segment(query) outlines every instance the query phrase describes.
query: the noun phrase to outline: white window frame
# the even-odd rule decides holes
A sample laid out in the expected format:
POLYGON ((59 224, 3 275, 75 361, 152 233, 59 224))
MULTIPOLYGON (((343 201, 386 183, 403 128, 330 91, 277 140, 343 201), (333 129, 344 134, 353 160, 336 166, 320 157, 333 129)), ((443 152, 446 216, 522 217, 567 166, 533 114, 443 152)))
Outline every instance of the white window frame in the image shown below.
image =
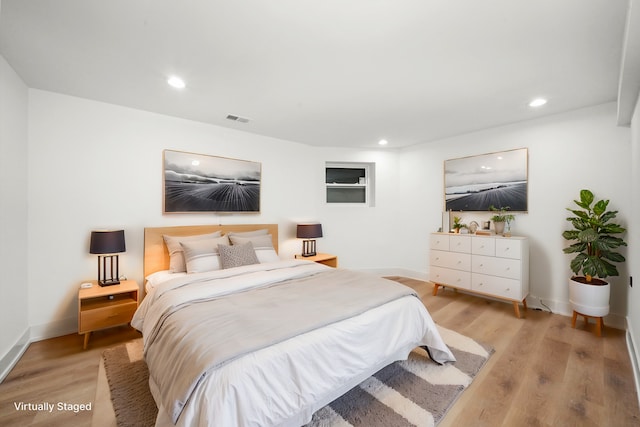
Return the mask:
POLYGON ((355 206, 363 206, 372 207, 374 206, 375 170, 375 163, 363 162, 343 162, 329 161, 325 163, 325 203, 328 205, 355 206), (351 184, 329 183, 326 182, 326 173, 328 168, 363 169, 365 173, 364 182, 351 184), (332 188, 350 188, 365 189, 365 198, 364 202, 332 202, 327 199, 327 192, 332 188))

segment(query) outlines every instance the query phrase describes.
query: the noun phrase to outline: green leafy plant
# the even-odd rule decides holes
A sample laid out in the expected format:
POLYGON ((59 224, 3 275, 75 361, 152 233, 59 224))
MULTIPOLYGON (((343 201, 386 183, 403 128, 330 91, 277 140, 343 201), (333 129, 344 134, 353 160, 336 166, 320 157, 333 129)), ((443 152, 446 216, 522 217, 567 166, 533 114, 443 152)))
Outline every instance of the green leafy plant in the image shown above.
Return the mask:
POLYGON ((488 210, 495 212, 499 212, 490 218, 493 222, 505 222, 509 223, 515 219, 515 215, 506 213, 510 210, 510 207, 500 207, 499 209, 491 205, 488 210))
POLYGON ((591 191, 584 189, 580 191, 580 199, 573 202, 582 209, 575 209, 567 208, 574 216, 566 218, 572 225, 574 229, 565 231, 561 234, 565 239, 574 242, 569 247, 562 249, 566 254, 576 253, 570 264, 571 269, 577 276, 581 271, 587 282, 591 282, 593 277, 603 278, 619 275, 617 268, 612 262, 624 262, 626 258, 615 250, 622 246, 627 246, 626 242, 621 238, 613 235, 624 233, 626 229, 615 223, 611 222, 616 216, 619 211, 607 211, 609 200, 601 200, 594 202, 594 196, 591 191))
POLYGON ((467 228, 467 225, 466 225, 461 222, 462 220, 462 218, 460 217, 454 216, 454 222, 452 226, 453 229, 458 230, 459 230, 463 228, 467 228))

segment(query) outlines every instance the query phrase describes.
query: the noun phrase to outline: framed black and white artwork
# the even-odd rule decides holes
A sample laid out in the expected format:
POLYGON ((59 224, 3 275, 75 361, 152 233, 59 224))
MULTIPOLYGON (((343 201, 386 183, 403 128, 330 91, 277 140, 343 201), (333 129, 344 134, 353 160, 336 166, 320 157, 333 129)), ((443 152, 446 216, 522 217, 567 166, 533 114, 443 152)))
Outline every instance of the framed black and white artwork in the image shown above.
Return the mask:
POLYGON ((526 148, 518 149, 485 154, 448 160, 444 161, 444 177, 445 211, 489 211, 492 205, 496 208, 507 207, 512 211, 526 212, 528 208, 528 152, 526 148))
POLYGON ((174 213, 213 212, 227 213, 240 212, 256 213, 260 212, 261 163, 250 161, 193 153, 168 150, 163 151, 163 213, 174 213))

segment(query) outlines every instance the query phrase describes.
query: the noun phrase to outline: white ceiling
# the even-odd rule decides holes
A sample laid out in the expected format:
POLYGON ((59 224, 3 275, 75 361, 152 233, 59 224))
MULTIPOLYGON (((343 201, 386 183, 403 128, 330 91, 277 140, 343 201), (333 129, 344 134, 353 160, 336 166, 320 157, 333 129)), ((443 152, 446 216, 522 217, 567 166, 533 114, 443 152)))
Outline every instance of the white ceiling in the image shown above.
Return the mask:
POLYGON ((400 147, 490 127, 616 100, 627 0, 232 0, 2 0, 0 11, 0 52, 30 87, 77 96, 319 146, 375 147, 382 137, 389 141, 388 147, 400 147), (172 74, 182 76, 188 87, 176 91, 165 83, 172 74), (547 105, 534 111, 526 104, 538 95, 550 98, 547 105), (226 120, 228 113, 249 118, 249 124, 226 120))

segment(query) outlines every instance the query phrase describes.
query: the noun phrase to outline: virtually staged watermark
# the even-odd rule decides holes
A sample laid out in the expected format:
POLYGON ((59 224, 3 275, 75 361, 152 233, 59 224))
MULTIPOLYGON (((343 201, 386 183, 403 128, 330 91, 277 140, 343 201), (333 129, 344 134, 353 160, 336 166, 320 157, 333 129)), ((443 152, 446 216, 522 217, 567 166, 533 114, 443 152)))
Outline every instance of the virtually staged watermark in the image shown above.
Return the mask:
POLYGON ((53 413, 54 411, 59 412, 72 412, 77 413, 92 410, 92 402, 84 403, 49 402, 40 402, 36 403, 24 402, 14 402, 15 411, 38 412, 46 412, 53 413))

